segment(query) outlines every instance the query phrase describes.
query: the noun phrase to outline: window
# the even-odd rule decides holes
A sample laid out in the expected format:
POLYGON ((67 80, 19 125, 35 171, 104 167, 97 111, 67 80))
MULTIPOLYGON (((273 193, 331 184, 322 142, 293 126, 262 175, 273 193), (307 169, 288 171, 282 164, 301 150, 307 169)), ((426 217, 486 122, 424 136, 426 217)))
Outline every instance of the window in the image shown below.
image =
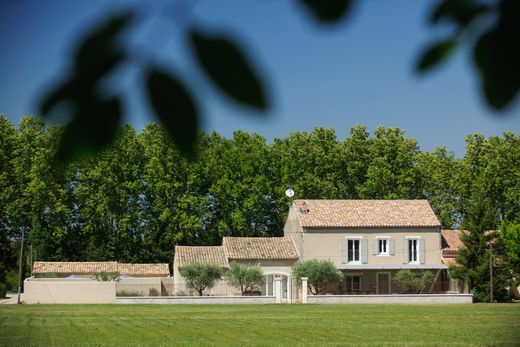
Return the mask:
POLYGON ((359 262, 360 260, 360 240, 358 239, 349 239, 348 242, 348 262, 359 262))
POLYGON ((410 263, 414 263, 418 262, 419 258, 419 240, 417 239, 409 239, 408 242, 408 260, 410 263))
POLYGON ((387 239, 378 239, 378 255, 389 255, 389 240, 387 239))
POLYGON ((359 292, 361 289, 361 277, 358 275, 347 275, 345 276, 346 280, 346 291, 349 292, 359 292))

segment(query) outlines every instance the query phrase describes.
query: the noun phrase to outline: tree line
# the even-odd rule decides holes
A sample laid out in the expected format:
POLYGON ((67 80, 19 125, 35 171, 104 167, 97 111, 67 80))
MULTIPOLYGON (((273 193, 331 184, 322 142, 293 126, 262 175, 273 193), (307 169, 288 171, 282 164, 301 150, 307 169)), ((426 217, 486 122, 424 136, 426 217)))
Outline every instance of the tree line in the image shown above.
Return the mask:
POLYGON ((416 140, 406 136, 404 129, 379 127, 371 134, 362 124, 352 127, 341 141, 333 129, 317 128, 310 132, 294 132, 286 137, 268 142, 258 134, 236 131, 230 139, 216 133, 198 132, 195 159, 187 160, 175 146, 165 129, 161 125, 149 124, 139 133, 130 125, 119 127, 116 139, 97 154, 87 154, 77 160, 66 163, 54 161, 64 126, 47 124, 41 117, 23 117, 17 126, 0 114, 0 262, 4 268, 15 269, 21 235, 24 229, 33 259, 53 261, 79 261, 116 260, 122 262, 172 262, 174 245, 219 245, 223 236, 281 236, 290 200, 283 194, 289 185, 296 193, 295 198, 322 199, 429 199, 444 228, 456 228, 467 223, 476 203, 487 208, 484 229, 498 229, 502 222, 513 222, 520 217, 520 136, 508 131, 499 136, 467 135, 465 155, 459 158, 442 146, 431 152, 421 150, 416 140))

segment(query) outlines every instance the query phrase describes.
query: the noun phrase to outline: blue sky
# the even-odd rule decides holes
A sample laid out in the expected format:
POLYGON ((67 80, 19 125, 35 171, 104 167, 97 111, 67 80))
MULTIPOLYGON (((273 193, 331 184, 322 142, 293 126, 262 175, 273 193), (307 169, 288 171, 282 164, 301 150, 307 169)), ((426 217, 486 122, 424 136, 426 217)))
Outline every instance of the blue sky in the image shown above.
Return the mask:
MULTIPOLYGON (((333 28, 318 27, 294 1, 257 0, 243 1, 198 0, 188 22, 217 30, 232 31, 248 49, 249 55, 263 74, 271 92, 274 107, 266 116, 234 105, 215 92, 193 64, 179 27, 172 24, 165 16, 143 23, 127 36, 132 52, 152 51, 154 62, 179 72, 203 103, 203 127, 207 130, 215 130, 228 137, 237 129, 260 133, 270 141, 276 137, 284 137, 293 131, 311 131, 315 126, 334 127, 339 139, 343 139, 354 124, 365 124, 371 132, 379 125, 404 128, 408 136, 416 138, 422 150, 432 150, 438 146, 445 146, 459 155, 463 155, 465 136, 477 132, 487 135, 499 135, 506 130, 520 133, 520 108, 517 103, 504 114, 494 113, 482 102, 467 47, 463 48, 445 65, 425 76, 417 76, 413 71, 414 60, 423 46, 450 31, 430 27, 426 20, 433 2, 410 0, 389 1, 367 0, 360 2, 348 20, 333 28)), ((111 12, 130 6, 161 14, 165 7, 162 0, 149 2, 96 0, 82 1, 56 0, 37 1, 19 0, 0 0, 0 112, 16 123, 23 114, 37 114, 37 98, 64 76, 75 39, 111 12)), ((154 119, 140 88, 143 76, 141 70, 129 67, 112 78, 115 88, 125 96, 125 122, 130 122, 139 130, 154 119)), ((177 1, 187 3, 193 0, 177 1)))

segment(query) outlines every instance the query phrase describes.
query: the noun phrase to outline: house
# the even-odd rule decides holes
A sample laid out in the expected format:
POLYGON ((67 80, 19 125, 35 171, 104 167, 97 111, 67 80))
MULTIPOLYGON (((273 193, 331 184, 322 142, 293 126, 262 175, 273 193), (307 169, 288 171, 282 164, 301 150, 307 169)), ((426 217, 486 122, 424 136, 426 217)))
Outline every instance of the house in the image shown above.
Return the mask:
MULTIPOLYGON (((265 276, 265 286, 258 288, 258 295, 274 295, 274 279, 277 277, 281 279, 281 289, 283 293, 283 298, 288 299, 295 296, 296 287, 295 282, 291 275, 291 266, 299 259, 299 255, 292 240, 286 237, 223 237, 222 246, 175 246, 174 263, 174 295, 188 295, 190 290, 186 287, 186 283, 179 270, 192 263, 208 263, 218 265, 225 274, 229 268, 229 263, 236 262, 252 265, 259 265, 265 276)), ((223 279, 213 288, 206 290, 206 295, 240 295, 240 291, 232 287, 223 279)))
POLYGON ((284 228, 284 236, 293 240, 301 260, 316 259, 329 259, 346 275, 344 282, 328 291, 340 294, 383 294, 398 293, 399 289, 393 279, 396 273, 403 268, 418 272, 429 270, 435 274, 435 280, 427 292, 441 292, 446 290, 442 284, 442 272, 447 270, 448 266, 441 260, 442 236, 440 223, 427 200, 304 200, 292 201, 284 228))

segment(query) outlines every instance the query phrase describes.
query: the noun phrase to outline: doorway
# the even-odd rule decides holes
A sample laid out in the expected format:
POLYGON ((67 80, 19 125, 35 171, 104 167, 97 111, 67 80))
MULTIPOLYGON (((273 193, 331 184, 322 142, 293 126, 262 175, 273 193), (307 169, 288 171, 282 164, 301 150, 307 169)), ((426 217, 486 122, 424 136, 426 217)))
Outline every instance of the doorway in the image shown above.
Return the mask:
POLYGON ((377 290, 377 294, 390 294, 391 291, 390 274, 389 272, 378 272, 376 278, 377 282, 376 286, 377 290))

